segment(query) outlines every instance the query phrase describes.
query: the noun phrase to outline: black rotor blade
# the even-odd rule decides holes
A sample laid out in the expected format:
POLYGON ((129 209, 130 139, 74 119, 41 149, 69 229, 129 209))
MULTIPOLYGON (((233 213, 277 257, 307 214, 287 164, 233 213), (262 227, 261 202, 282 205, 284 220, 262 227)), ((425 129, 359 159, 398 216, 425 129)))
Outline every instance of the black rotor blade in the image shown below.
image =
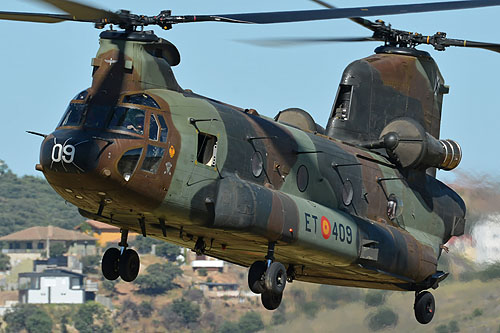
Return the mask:
MULTIPOLYGON (((361 17, 352 17, 348 19, 372 31, 376 31, 378 26, 376 23, 361 17)), ((336 9, 337 7, 325 2, 321 0, 310 0, 326 8, 331 9, 336 9)))
POLYGON ((8 12, 0 12, 0 19, 3 20, 22 21, 27 22, 50 23, 56 23, 64 21, 73 21, 73 18, 71 16, 62 14, 48 14, 30 13, 8 12))
POLYGON ((76 2, 68 0, 35 0, 33 1, 49 4, 71 15, 76 20, 92 21, 93 22, 100 20, 106 19, 111 20, 115 20, 119 19, 119 16, 112 12, 105 10, 86 5, 76 2))
POLYGON ((173 23, 213 21, 233 23, 248 23, 261 24, 280 23, 310 21, 346 18, 365 16, 375 16, 442 11, 495 6, 500 5, 500 0, 469 0, 467 1, 455 1, 427 3, 400 5, 374 6, 332 9, 293 11, 253 13, 197 16, 172 17, 175 19, 173 23))
POLYGON ((314 38, 293 38, 271 39, 246 40, 242 40, 242 42, 250 44, 259 46, 272 47, 284 47, 289 46, 309 44, 322 43, 345 42, 355 42, 378 41, 382 40, 371 37, 337 37, 339 38, 331 37, 321 37, 317 38, 313 37, 314 38))
POLYGON ((446 46, 468 47, 469 48, 478 48, 488 50, 495 52, 500 53, 500 44, 494 43, 489 43, 472 41, 453 39, 447 39, 442 43, 446 46))

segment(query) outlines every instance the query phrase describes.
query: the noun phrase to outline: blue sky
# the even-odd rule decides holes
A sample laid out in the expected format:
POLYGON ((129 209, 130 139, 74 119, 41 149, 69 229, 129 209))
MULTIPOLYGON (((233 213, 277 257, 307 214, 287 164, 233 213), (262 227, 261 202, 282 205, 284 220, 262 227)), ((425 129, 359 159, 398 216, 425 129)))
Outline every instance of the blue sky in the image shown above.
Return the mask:
MULTIPOLYGON (((320 37, 369 36, 369 32, 346 19, 328 21, 267 25, 240 25, 220 23, 206 23, 178 25, 171 31, 155 30, 158 35, 173 42, 181 52, 181 63, 173 70, 182 87, 191 89, 200 94, 242 107, 254 108, 264 115, 273 116, 279 111, 289 107, 300 107, 310 112, 318 123, 325 126, 343 69, 352 61, 372 54, 378 43, 323 44, 280 48, 264 48, 241 43, 236 40, 272 37, 320 37)), ((0 93, 1 103, 0 159, 4 159, 16 174, 38 174, 33 167, 38 163, 41 138, 27 134, 26 129, 49 134, 54 129, 72 96, 91 85, 91 59, 97 51, 99 31, 90 24, 76 23, 41 24, 0 21, 0 35, 2 40, 0 93)), ((499 176, 500 155, 497 140, 500 130, 498 118, 498 87, 500 54, 481 50, 451 48, 444 52, 433 51, 430 47, 423 46, 419 48, 431 52, 451 89, 444 102, 441 137, 454 139, 462 145, 464 157, 458 171, 499 176)), ((500 43, 496 23, 500 15, 500 7, 493 8, 380 17, 397 28, 429 34, 445 30, 449 37, 500 43)), ((107 0, 104 7, 96 1, 88 3, 111 10, 128 9, 135 13, 153 15, 164 9, 171 9, 174 14, 210 14, 309 9, 322 8, 312 2, 305 0, 261 0, 247 1, 225 0, 187 0, 153 1, 107 0)), ((39 5, 35 2, 11 0, 0 5, 0 10, 13 11, 58 12, 50 7, 39 5)), ((331 3, 339 7, 410 3, 417 1, 381 1, 338 0, 331 3)), ((453 180, 453 173, 439 172, 440 179, 453 180)))

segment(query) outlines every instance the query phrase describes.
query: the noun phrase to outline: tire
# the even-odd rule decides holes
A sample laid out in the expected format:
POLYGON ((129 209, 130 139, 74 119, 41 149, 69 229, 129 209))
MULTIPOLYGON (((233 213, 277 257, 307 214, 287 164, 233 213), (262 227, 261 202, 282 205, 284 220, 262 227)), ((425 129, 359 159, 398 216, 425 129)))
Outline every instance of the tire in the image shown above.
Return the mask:
POLYGON ((102 259, 101 266, 103 276, 108 280, 116 280, 120 276, 119 269, 120 255, 120 251, 116 248, 109 248, 104 254, 102 259))
POLYGON ((282 299, 283 294, 282 293, 278 294, 268 291, 264 291, 261 295, 261 301, 264 307, 268 310, 274 310, 278 308, 280 306, 282 299))
POLYGON ((266 290, 271 292, 275 294, 282 294, 284 290, 286 285, 286 281, 287 277, 286 272, 284 265, 278 262, 273 262, 268 268, 265 275, 265 286, 266 290))
POLYGON ((134 281, 138 275, 140 266, 140 260, 138 255, 136 251, 131 249, 125 250, 120 259, 119 274, 123 281, 130 282, 134 281))
POLYGON ((435 312, 435 301, 433 295, 427 291, 423 291, 417 295, 415 300, 414 307, 415 316, 417 321, 422 324, 426 324, 430 323, 434 316, 435 312))
POLYGON ((265 290, 264 280, 262 278, 267 270, 267 265, 265 261, 255 261, 250 267, 248 273, 248 284, 249 288, 252 292, 256 294, 262 294, 265 290))

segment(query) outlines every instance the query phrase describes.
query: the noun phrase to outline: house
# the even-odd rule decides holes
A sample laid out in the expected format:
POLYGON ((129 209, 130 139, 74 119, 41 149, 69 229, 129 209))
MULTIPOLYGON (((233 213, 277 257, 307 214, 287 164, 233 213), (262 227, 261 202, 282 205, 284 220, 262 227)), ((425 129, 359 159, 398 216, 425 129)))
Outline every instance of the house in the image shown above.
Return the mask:
POLYGON ((228 297, 240 297, 240 289, 238 284, 234 283, 222 283, 204 282, 198 284, 199 289, 202 291, 205 297, 215 298, 228 297))
POLYGON ((83 233, 72 230, 69 230, 53 226, 38 226, 26 229, 1 237, 0 241, 4 243, 3 253, 36 253, 47 252, 47 256, 50 256, 50 244, 59 243, 63 243, 68 250, 68 254, 83 255, 91 255, 96 254, 96 238, 83 233))
POLYGON ((193 259, 191 262, 191 266, 194 272, 195 271, 199 269, 203 269, 207 271, 218 271, 222 273, 224 269, 224 261, 218 259, 203 255, 198 256, 197 254, 194 261, 193 259))
MULTIPOLYGON (((74 229, 83 232, 96 238, 98 245, 102 247, 106 247, 108 243, 119 243, 121 238, 120 228, 101 222, 89 219, 74 229)), ((138 234, 130 232, 129 235, 129 241, 138 234)))
POLYGON ((80 304, 90 300, 94 300, 97 286, 84 284, 86 275, 61 269, 50 269, 43 272, 36 272, 20 273, 18 278, 19 300, 20 303, 40 304, 80 304))

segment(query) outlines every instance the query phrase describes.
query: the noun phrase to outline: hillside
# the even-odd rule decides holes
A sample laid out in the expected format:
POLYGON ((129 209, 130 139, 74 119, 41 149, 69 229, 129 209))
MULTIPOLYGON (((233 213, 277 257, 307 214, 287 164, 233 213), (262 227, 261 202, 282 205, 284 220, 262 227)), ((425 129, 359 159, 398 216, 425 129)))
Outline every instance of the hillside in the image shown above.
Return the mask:
POLYGON ((27 176, 19 177, 10 171, 4 162, 0 159, 0 236, 1 236, 33 226, 44 226, 51 225, 60 227, 70 229, 84 221, 84 218, 79 215, 76 207, 64 201, 50 186, 44 178, 39 177, 27 176))

